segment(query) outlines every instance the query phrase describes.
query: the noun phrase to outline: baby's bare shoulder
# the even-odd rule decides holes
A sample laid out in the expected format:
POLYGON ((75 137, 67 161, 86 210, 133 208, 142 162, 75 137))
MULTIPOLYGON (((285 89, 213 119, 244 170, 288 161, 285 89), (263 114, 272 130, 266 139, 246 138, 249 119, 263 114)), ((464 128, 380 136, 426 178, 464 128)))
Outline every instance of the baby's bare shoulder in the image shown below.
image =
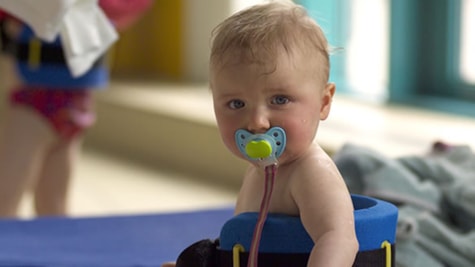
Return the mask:
POLYGON ((311 196, 315 197, 322 196, 327 197, 330 191, 337 194, 341 191, 341 194, 347 194, 347 188, 341 175, 331 157, 321 148, 317 147, 300 160, 293 168, 291 172, 289 172, 289 187, 292 195, 302 197, 311 196))
POLYGON ((340 176, 340 175, 334 162, 328 154, 322 149, 318 145, 312 149, 299 160, 292 168, 292 174, 296 176, 303 177, 307 177, 312 178, 324 176, 340 176))

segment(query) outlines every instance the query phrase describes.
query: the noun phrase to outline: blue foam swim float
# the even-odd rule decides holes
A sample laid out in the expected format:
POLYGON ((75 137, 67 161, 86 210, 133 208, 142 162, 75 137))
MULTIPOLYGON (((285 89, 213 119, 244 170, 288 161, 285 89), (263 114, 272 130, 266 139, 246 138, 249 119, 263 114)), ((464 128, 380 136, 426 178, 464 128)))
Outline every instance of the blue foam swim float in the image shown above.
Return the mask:
MULTIPOLYGON (((389 267, 395 265, 395 245, 398 210, 393 204, 374 198, 358 195, 351 195, 354 207, 355 227, 360 248, 353 266, 389 267)), ((269 214, 264 226, 259 251, 259 267, 280 267, 293 267, 306 266, 309 254, 314 244, 301 223, 300 218, 277 214, 269 214)), ((222 267, 226 266, 233 267, 246 266, 248 254, 252 239, 254 228, 259 214, 253 212, 240 214, 227 221, 221 230, 218 249, 218 266, 222 267)))
POLYGON ((67 65, 62 46, 60 37, 57 37, 54 42, 45 42, 36 38, 32 29, 25 25, 23 26, 19 35, 16 40, 12 40, 9 45, 12 47, 13 55, 16 59, 16 68, 22 80, 31 85, 43 86, 50 88, 58 88, 62 90, 89 89, 97 89, 106 87, 109 80, 109 71, 103 58, 98 59, 89 70, 79 77, 73 77, 67 65))

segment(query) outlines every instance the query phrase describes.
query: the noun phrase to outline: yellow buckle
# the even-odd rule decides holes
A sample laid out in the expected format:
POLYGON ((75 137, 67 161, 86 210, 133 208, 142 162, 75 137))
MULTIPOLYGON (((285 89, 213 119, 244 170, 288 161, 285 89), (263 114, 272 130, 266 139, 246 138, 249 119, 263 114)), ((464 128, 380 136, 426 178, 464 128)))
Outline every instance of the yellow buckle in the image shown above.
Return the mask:
POLYGON ((240 253, 245 252, 245 248, 240 244, 237 244, 233 246, 233 267, 240 267, 240 253))
POLYGON ((386 259, 386 267, 391 267, 392 252, 391 251, 391 243, 387 241, 385 241, 381 243, 381 248, 385 249, 386 259))
POLYGON ((39 67, 41 60, 41 42, 39 39, 35 38, 31 38, 29 43, 28 66, 32 69, 36 69, 39 67))

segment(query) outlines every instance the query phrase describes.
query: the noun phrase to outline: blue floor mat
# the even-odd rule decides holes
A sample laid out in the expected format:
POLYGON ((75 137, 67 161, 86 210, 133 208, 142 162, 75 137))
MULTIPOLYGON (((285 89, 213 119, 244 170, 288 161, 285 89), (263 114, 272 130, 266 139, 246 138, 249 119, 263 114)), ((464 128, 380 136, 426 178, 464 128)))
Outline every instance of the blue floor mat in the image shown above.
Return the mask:
POLYGON ((29 220, 0 220, 0 266, 45 267, 143 267, 159 266, 165 261, 174 261, 180 252, 189 245, 204 238, 217 238, 222 225, 233 216, 233 210, 230 206, 226 208, 178 213, 80 218, 45 218, 29 220))

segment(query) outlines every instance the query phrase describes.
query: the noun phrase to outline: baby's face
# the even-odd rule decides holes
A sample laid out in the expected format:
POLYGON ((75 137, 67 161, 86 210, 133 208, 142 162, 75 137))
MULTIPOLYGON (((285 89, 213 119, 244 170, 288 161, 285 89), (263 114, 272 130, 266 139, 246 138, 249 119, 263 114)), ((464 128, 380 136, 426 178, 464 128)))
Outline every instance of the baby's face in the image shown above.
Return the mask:
POLYGON ((237 156, 245 159, 235 143, 234 134, 239 129, 244 129, 252 133, 264 133, 272 127, 280 127, 285 130, 287 139, 286 149, 279 159, 279 163, 283 164, 293 161, 306 152, 313 141, 320 121, 326 118, 328 114, 334 90, 329 90, 316 71, 313 64, 308 64, 303 57, 297 56, 292 59, 282 53, 277 59, 275 71, 271 72, 269 66, 242 63, 233 65, 229 64, 223 68, 215 69, 211 68, 211 74, 210 83, 213 96, 215 113, 219 130, 223 140, 228 149, 237 156))

